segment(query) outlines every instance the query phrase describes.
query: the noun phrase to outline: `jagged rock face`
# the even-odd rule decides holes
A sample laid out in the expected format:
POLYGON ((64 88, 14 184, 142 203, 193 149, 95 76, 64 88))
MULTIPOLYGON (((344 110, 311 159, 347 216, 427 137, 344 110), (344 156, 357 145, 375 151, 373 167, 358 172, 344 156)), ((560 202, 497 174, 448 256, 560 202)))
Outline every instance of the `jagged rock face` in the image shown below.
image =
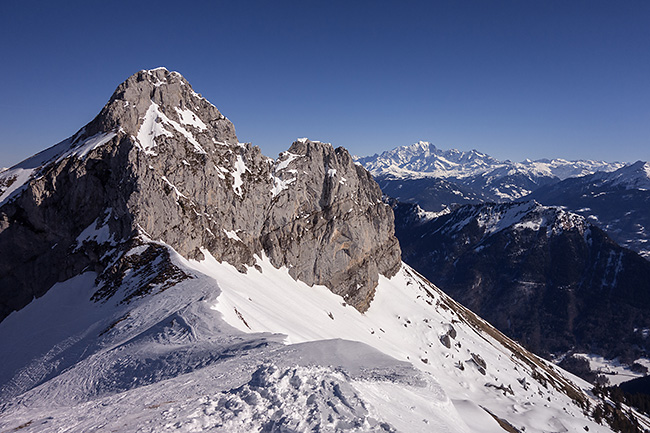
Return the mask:
POLYGON ((333 151, 330 145, 301 140, 294 143, 289 150, 282 155, 274 169, 274 177, 276 183, 262 237, 264 249, 275 265, 289 264, 291 275, 310 284, 326 284, 360 310, 366 310, 372 298, 379 274, 392 275, 398 270, 401 262, 399 245, 393 234, 394 221, 392 211, 381 199, 381 191, 368 172, 356 164, 345 149, 339 148, 333 151))
POLYGON ((559 354, 573 349, 631 361, 644 354, 650 346, 641 331, 650 325, 650 265, 638 255, 617 245, 601 230, 591 225, 583 217, 558 209, 529 202, 520 203, 465 206, 433 220, 417 224, 417 214, 412 206, 400 205, 396 207, 396 232, 404 251, 404 260, 457 300, 484 317, 505 333, 542 355, 559 354))
POLYGON ((162 240, 186 258, 201 259, 205 250, 221 261, 227 261, 243 271, 255 262, 255 254, 267 254, 276 266, 289 266, 291 275, 310 284, 324 284, 363 312, 369 305, 380 273, 391 277, 400 266, 400 248, 393 234, 393 211, 381 201, 381 192, 366 170, 356 165, 346 150, 307 140, 298 141, 276 161, 262 155, 259 147, 238 143, 233 124, 206 100, 197 94, 180 74, 161 69, 136 73, 120 85, 98 116, 72 137, 0 174, 0 250, 14 252, 0 257, 0 319, 46 292, 56 281, 62 281, 87 270, 95 270, 110 285, 115 285, 114 276, 123 274, 129 260, 123 253, 138 244, 162 240))

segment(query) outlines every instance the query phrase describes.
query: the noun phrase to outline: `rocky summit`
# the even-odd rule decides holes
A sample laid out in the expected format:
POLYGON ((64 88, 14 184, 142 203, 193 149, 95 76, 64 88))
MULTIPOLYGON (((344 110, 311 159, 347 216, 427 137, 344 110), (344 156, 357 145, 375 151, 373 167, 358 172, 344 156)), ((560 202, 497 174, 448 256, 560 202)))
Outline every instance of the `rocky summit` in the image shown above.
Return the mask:
POLYGON ((233 124, 215 107, 195 91, 180 74, 162 68, 136 73, 119 86, 97 117, 71 137, 0 174, 0 250, 12 252, 0 257, 0 320, 46 292, 54 284, 93 269, 98 275, 96 299, 106 298, 127 281, 137 261, 150 263, 126 297, 147 293, 154 286, 164 287, 189 276, 173 265, 165 248, 147 248, 147 257, 133 253, 135 246, 163 242, 188 259, 200 259, 208 255, 237 266, 242 271, 255 264, 255 256, 266 255, 275 267, 286 266, 293 277, 309 284, 323 284, 362 312, 368 308, 380 275, 393 276, 400 267, 400 248, 394 235, 392 209, 381 201, 381 191, 365 169, 356 164, 345 149, 305 139, 298 140, 276 160, 264 156, 258 147, 238 142, 233 124))

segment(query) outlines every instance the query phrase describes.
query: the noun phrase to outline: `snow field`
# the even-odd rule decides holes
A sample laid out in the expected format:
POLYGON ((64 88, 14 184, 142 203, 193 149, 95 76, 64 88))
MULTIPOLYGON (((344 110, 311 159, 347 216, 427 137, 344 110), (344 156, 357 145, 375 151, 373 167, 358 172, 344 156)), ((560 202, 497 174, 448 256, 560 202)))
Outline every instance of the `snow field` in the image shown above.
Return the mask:
MULTIPOLYGON (((525 427, 527 432, 555 431, 560 425, 572 432, 588 426, 591 431, 610 431, 583 418, 581 409, 568 398, 551 387, 546 388, 533 379, 529 367, 513 358, 508 350, 490 336, 477 332, 450 309, 444 307, 443 297, 406 266, 391 280, 381 277, 377 292, 369 310, 363 315, 321 285, 310 287, 292 279, 287 269, 275 269, 265 257, 257 259, 262 272, 250 268, 247 274, 241 274, 232 266, 218 263, 204 251, 206 258, 203 262, 191 262, 192 267, 216 279, 222 293, 214 306, 229 324, 245 332, 275 332, 287 335, 285 343, 342 338, 365 343, 399 360, 410 362, 417 368, 430 374, 452 402, 463 402, 455 408, 462 418, 473 424, 477 413, 488 414, 481 406, 519 428, 525 427), (447 331, 450 324, 459 333, 447 349, 439 340, 447 331), (473 359, 472 353, 478 354, 487 364, 486 375, 482 374, 473 359)), ((576 377, 570 378, 586 389, 591 387, 576 377)), ((488 418, 496 425, 496 421, 490 416, 477 423, 485 426, 488 418)))
POLYGON ((96 289, 92 272, 55 285, 48 293, 0 323, 0 345, 19 348, 0 371, 0 431, 18 428, 24 432, 93 431, 139 432, 192 431, 240 432, 251 431, 430 432, 503 432, 492 414, 527 432, 576 431, 604 432, 609 430, 585 419, 568 397, 533 380, 527 366, 513 357, 504 346, 456 313, 458 307, 405 266, 391 280, 382 277, 370 309, 363 315, 321 285, 310 287, 291 278, 287 269, 275 269, 265 257, 257 259, 262 272, 250 267, 246 275, 208 255, 202 262, 187 261, 171 250, 173 262, 194 277, 125 305, 119 302, 128 291, 126 287, 102 304, 88 301, 96 289), (443 335, 453 335, 449 348, 440 341, 443 335), (483 375, 479 363, 486 363, 483 375))

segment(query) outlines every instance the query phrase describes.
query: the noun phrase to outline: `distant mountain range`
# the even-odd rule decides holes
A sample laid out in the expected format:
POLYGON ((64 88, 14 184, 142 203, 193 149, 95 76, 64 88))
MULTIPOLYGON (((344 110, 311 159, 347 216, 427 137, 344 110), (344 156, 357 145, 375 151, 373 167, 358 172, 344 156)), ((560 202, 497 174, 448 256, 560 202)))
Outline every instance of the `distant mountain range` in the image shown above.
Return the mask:
POLYGON ((498 202, 515 200, 526 196, 539 187, 557 182, 572 177, 588 175, 599 171, 612 172, 622 167, 626 164, 587 160, 571 161, 559 159, 526 160, 522 162, 501 161, 478 151, 441 150, 431 143, 422 141, 409 146, 404 146, 368 157, 358 158, 359 162, 371 172, 386 194, 390 195, 404 202, 417 202, 426 210, 438 211, 444 206, 492 201, 498 202), (429 189, 422 204, 417 192, 423 189, 429 189), (449 194, 456 196, 454 201, 448 201, 449 194), (437 190, 441 191, 436 200, 437 190))
POLYGON ((609 173, 600 172, 582 177, 570 178, 558 183, 541 187, 525 198, 536 200, 547 205, 562 206, 585 217, 608 233, 618 243, 637 252, 650 260, 650 163, 639 161, 609 173))
MULTIPOLYGON (((478 151, 441 150, 426 141, 357 160, 371 172, 393 205, 398 239, 402 247, 403 259, 457 300, 485 317, 503 332, 549 359, 578 351, 616 359, 630 365, 639 358, 648 357, 650 347, 645 330, 650 328, 650 261, 642 259, 650 257, 650 164, 640 161, 633 164, 609 163, 601 161, 529 160, 518 163, 498 160, 478 151)), ((586 369, 585 377, 596 377, 586 369)))
POLYGON ((463 204, 500 203, 533 199, 544 205, 560 206, 584 216, 597 226, 606 231, 614 240, 646 257, 650 257, 650 166, 647 162, 639 161, 633 164, 586 160, 570 161, 559 159, 526 160, 522 162, 501 161, 478 151, 441 150, 426 141, 408 145, 368 157, 357 158, 373 175, 386 195, 405 203, 416 203, 425 211, 439 212, 447 208, 452 209, 463 204))

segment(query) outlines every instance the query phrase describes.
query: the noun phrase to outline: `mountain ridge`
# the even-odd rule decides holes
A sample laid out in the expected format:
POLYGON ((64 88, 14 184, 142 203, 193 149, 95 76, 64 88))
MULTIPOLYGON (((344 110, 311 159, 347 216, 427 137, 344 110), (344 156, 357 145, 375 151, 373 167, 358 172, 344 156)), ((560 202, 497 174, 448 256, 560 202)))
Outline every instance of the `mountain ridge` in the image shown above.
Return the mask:
POLYGON ((397 178, 439 177, 460 179, 472 176, 485 175, 497 169, 501 171, 524 172, 530 175, 550 177, 556 177, 561 180, 571 177, 581 176, 599 171, 613 171, 625 165, 619 162, 609 163, 604 161, 590 160, 579 160, 571 161, 560 158, 532 160, 527 159, 521 162, 501 161, 474 149, 470 151, 460 151, 455 149, 445 150, 440 149, 430 142, 421 141, 412 145, 402 146, 371 156, 356 158, 360 163, 369 169, 374 176, 391 176, 397 178))
POLYGON ((586 160, 570 161, 562 159, 541 159, 536 161, 526 160, 522 162, 500 161, 486 154, 474 150, 467 152, 455 150, 443 150, 428 142, 419 142, 409 146, 401 146, 374 156, 356 159, 371 172, 386 194, 401 201, 420 204, 425 210, 437 212, 448 206, 458 204, 472 204, 484 202, 502 202, 522 199, 540 187, 553 184, 570 177, 589 175, 599 170, 612 171, 620 168, 625 164, 586 160))
POLYGON ((650 259, 650 164, 642 160, 608 173, 597 173, 577 178, 570 178, 555 184, 543 186, 529 195, 527 199, 534 199, 549 205, 560 206, 584 216, 607 232, 616 242, 637 252, 647 259, 650 259))

